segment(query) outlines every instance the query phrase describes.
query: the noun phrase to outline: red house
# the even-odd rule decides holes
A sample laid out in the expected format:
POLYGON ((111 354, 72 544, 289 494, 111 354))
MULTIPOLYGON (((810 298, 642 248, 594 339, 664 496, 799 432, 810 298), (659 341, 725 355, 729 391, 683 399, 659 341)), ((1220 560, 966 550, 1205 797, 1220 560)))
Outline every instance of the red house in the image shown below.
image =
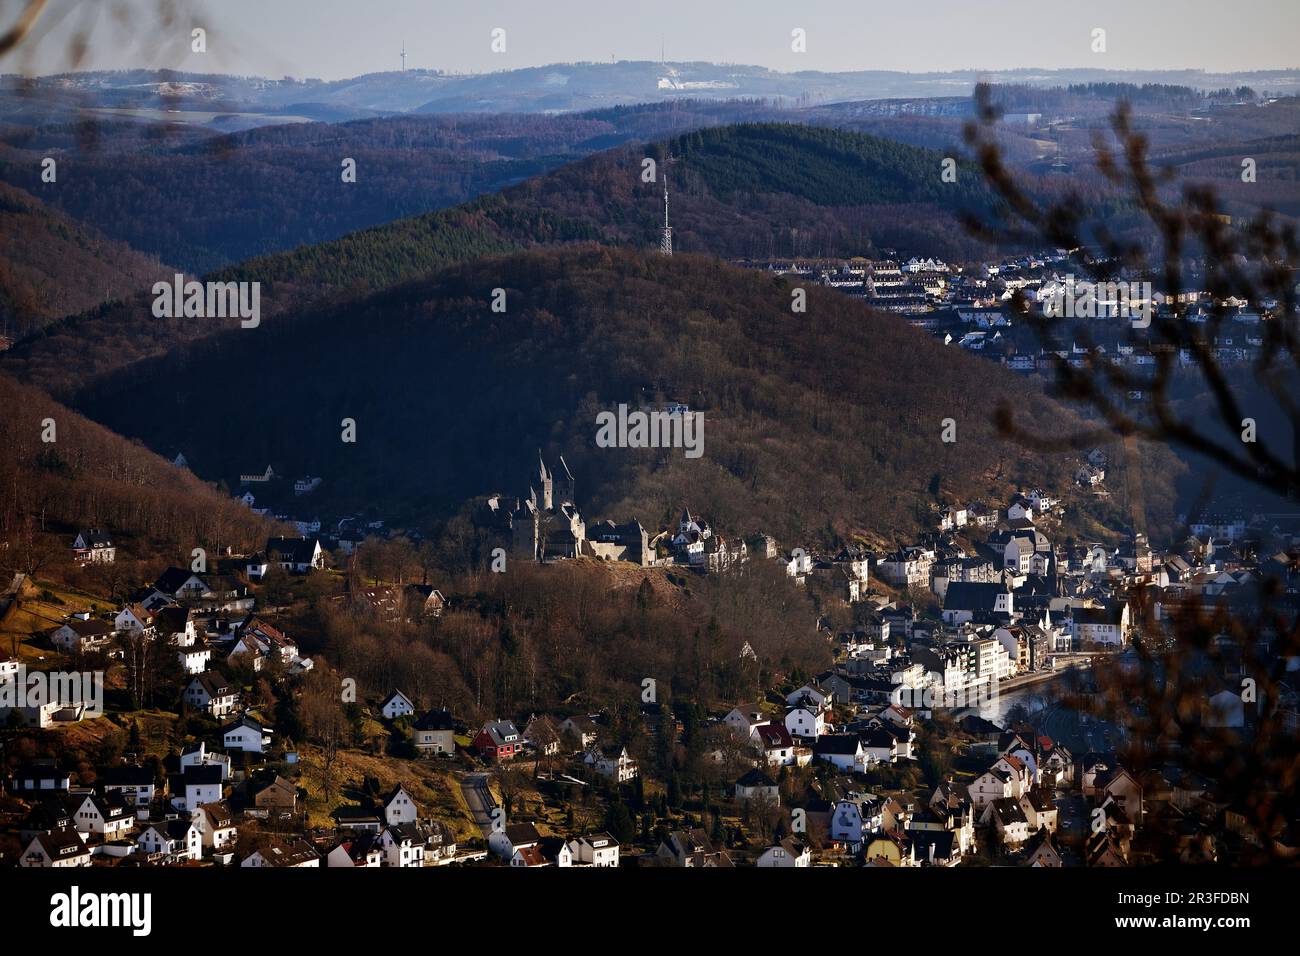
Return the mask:
POLYGON ((473 746, 482 759, 496 761, 512 759, 523 751, 523 739, 518 729, 512 721, 498 721, 487 722, 473 740, 473 746))

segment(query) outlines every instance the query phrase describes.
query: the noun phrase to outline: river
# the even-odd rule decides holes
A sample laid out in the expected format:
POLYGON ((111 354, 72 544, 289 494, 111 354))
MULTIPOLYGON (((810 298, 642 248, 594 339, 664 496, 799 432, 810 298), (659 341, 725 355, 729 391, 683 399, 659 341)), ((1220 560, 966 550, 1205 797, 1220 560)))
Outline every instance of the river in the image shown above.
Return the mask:
POLYGON ((1063 674, 1061 678, 1056 678, 1002 693, 981 705, 976 712, 982 717, 1004 728, 1008 725, 1010 712, 1020 704, 1029 711, 1031 721, 1040 735, 1045 735, 1064 745, 1077 755, 1092 750, 1108 750, 1114 747, 1118 732, 1115 725, 1080 713, 1059 699, 1068 686, 1063 674))

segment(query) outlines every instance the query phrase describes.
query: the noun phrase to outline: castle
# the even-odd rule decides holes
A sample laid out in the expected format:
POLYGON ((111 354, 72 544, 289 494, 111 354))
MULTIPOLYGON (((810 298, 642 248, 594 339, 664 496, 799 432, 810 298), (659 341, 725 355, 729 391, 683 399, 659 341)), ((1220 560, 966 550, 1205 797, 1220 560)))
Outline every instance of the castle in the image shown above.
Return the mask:
POLYGON ((574 479, 564 459, 560 457, 558 477, 547 468, 539 450, 536 484, 530 485, 528 498, 521 500, 511 514, 512 551, 515 557, 531 560, 541 560, 547 557, 576 557, 583 554, 586 537, 585 524, 574 502, 574 479))
MULTIPOLYGON (((514 558, 533 561, 584 556, 608 560, 630 561, 647 567, 655 561, 647 532, 636 519, 620 525, 608 520, 598 523, 589 538, 584 520, 575 502, 575 482, 571 471, 561 455, 556 471, 548 469, 539 449, 537 472, 530 484, 527 497, 518 499, 506 518, 514 558)), ((487 501, 489 510, 500 517, 504 511, 501 496, 494 496, 487 501)))

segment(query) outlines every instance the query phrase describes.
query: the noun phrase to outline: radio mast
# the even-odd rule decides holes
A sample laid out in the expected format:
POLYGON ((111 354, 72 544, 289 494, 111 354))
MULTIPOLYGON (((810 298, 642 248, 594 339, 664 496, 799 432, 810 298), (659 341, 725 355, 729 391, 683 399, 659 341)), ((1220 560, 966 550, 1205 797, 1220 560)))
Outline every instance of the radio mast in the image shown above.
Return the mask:
POLYGON ((669 156, 664 165, 664 220, 661 235, 659 252, 664 255, 671 256, 673 251, 672 230, 669 218, 668 165, 673 158, 669 156))

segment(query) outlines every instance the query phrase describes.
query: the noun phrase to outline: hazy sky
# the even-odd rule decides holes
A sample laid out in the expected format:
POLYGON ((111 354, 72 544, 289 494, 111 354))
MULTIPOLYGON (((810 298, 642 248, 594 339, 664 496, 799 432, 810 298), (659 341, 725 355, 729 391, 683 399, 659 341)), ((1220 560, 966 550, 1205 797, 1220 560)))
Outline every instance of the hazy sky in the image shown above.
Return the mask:
MULTIPOLYGON (((80 69, 163 67, 201 71, 333 79, 400 68, 399 52, 405 42, 408 67, 483 72, 558 62, 659 58, 661 39, 669 59, 757 64, 785 71, 882 69, 920 72, 933 70, 1090 67, 1233 71, 1300 66, 1300 0, 892 0, 654 0, 119 0, 49 0, 33 44, 0 60, 2 71, 45 73, 68 69, 69 38, 80 32, 90 39, 80 69), (208 53, 200 56, 189 51, 191 26, 208 30, 208 53), (807 53, 796 54, 789 48, 792 28, 807 31, 807 53), (506 53, 491 52, 491 30, 506 29, 506 53), (1107 53, 1091 52, 1092 30, 1106 29, 1107 53), (159 9, 174 10, 171 24, 161 23, 159 9)), ((7 29, 27 0, 0 0, 0 29, 7 29)))

